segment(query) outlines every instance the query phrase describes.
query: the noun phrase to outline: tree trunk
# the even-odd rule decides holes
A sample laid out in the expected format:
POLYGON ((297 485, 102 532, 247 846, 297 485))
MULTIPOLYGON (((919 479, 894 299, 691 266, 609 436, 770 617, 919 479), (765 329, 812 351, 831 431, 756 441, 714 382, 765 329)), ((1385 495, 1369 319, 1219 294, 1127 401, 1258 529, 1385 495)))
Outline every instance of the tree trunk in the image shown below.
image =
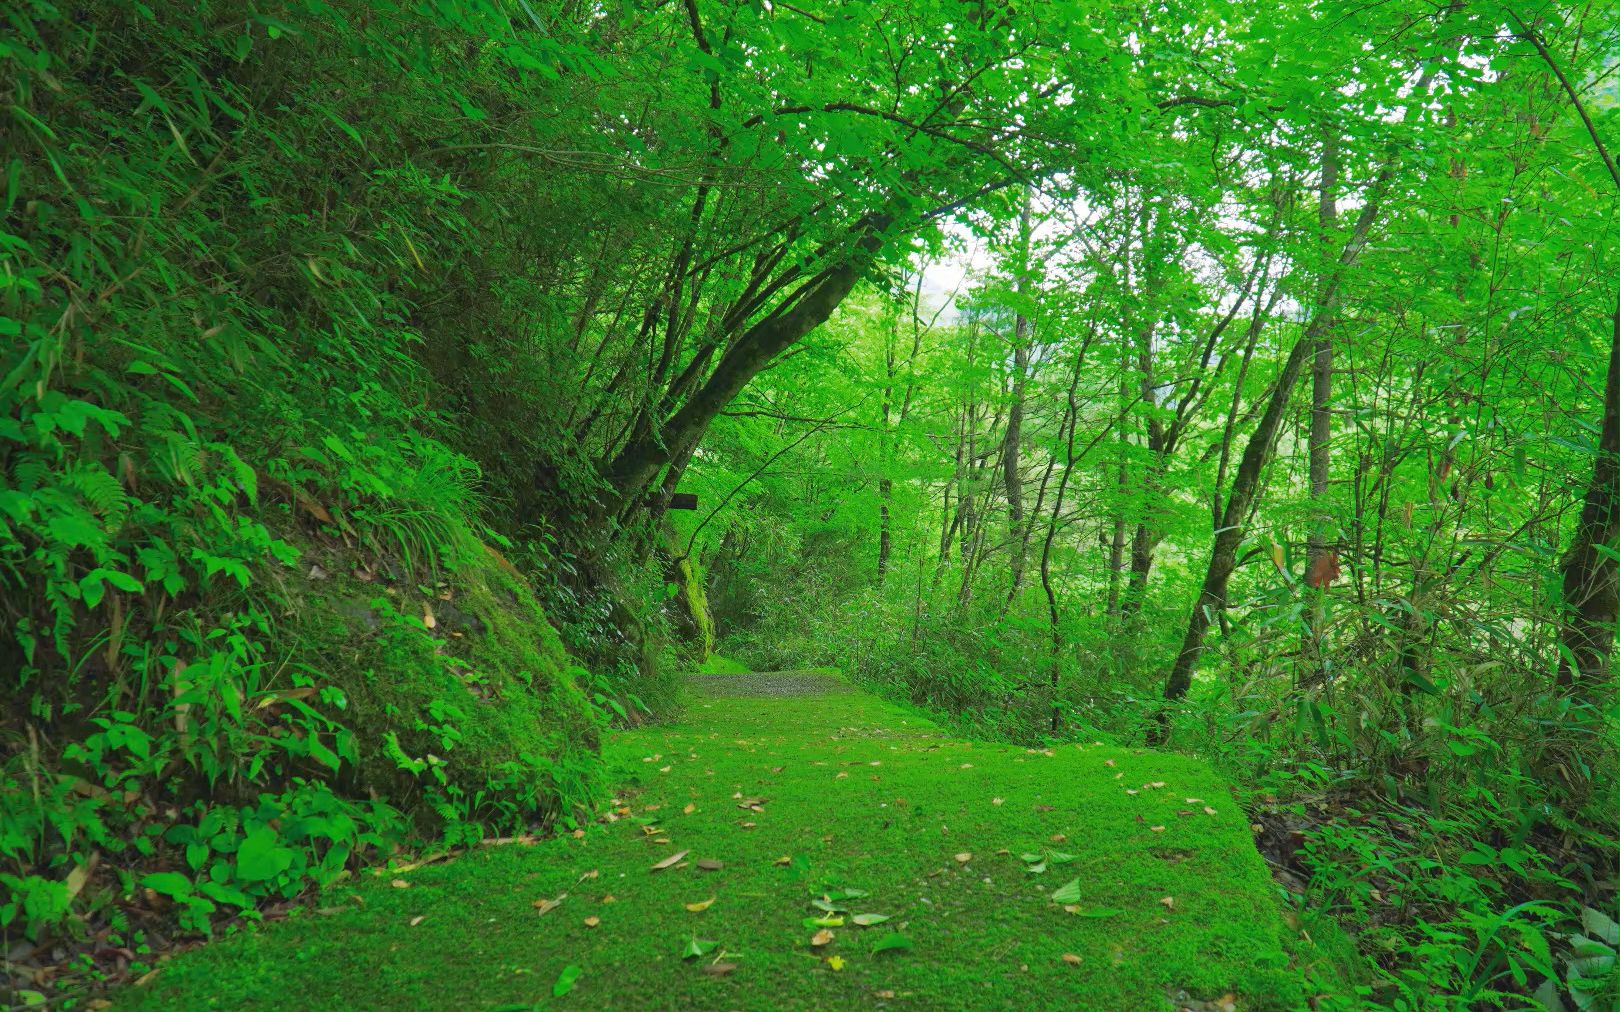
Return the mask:
POLYGON ((1022 256, 1016 288, 1020 301, 1015 319, 1014 334, 1012 392, 1002 457, 1003 478, 1007 502, 1010 543, 1010 580, 1009 602, 1016 598, 1024 578, 1026 536, 1024 529, 1023 481, 1021 471, 1021 446, 1026 376, 1029 366, 1029 343, 1031 322, 1021 302, 1028 293, 1027 284, 1031 236, 1031 203, 1032 187, 1025 186, 1020 221, 1022 256))
POLYGON ((612 490, 611 513, 618 514, 638 499, 672 458, 690 453, 718 413, 740 393, 747 383, 776 357, 826 320, 856 285, 860 272, 854 264, 845 264, 825 270, 793 307, 785 312, 767 317, 748 329, 726 353, 702 387, 666 422, 627 444, 602 472, 612 490))
MULTIPOLYGON (((1307 537, 1307 571, 1310 572, 1326 549, 1326 500, 1330 465, 1331 413, 1331 394, 1333 363, 1333 348, 1328 326, 1324 327, 1322 335, 1315 340, 1312 352, 1312 405, 1308 438, 1309 483, 1313 514, 1307 537)), ((1324 136, 1318 209, 1320 236, 1324 249, 1337 225, 1337 189, 1339 177, 1338 136, 1330 126, 1324 136)))
POLYGON ((1611 553, 1620 539, 1620 298, 1611 317, 1613 330, 1606 377, 1602 424, 1597 458, 1574 539, 1562 560, 1562 596, 1565 615, 1560 637, 1559 686, 1595 688, 1612 676, 1610 670, 1620 604, 1616 561, 1611 553))
MULTIPOLYGON (((1560 630, 1561 652, 1557 683, 1565 687, 1595 687, 1608 677, 1620 604, 1616 563, 1612 553, 1620 536, 1620 395, 1620 297, 1617 297, 1605 385, 1604 408, 1598 454, 1574 539, 1561 562, 1564 618, 1560 630)), ((1572 103, 1616 189, 1620 194, 1620 170, 1573 84, 1563 71, 1540 33, 1516 15, 1522 33, 1533 45, 1572 103)))
POLYGON ((1075 466, 1074 445, 1078 422, 1077 389, 1084 362, 1085 348, 1077 356, 1067 395, 1065 415, 1059 435, 1067 428, 1065 462, 1056 493, 1054 505, 1043 544, 1040 561, 1040 576, 1048 607, 1050 643, 1049 666, 1049 685, 1052 696, 1050 722, 1051 732, 1056 733, 1061 725, 1061 712, 1058 701, 1060 683, 1062 642, 1058 602, 1051 574, 1051 554, 1063 510, 1066 490, 1075 466))

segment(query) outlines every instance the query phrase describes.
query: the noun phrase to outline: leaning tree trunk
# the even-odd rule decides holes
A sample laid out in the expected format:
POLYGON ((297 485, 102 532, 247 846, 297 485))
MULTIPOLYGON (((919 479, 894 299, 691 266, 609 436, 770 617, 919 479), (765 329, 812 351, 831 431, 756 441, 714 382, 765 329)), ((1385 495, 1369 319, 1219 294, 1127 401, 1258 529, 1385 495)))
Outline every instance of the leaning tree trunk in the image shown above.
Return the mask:
POLYGON ((1313 351, 1319 321, 1326 321, 1325 315, 1319 315, 1292 350, 1274 387, 1259 425, 1247 444, 1226 503, 1220 528, 1216 534, 1211 557, 1200 593, 1192 611, 1182 645, 1164 688, 1164 697, 1169 700, 1181 699, 1188 691, 1212 618, 1224 609, 1227 583, 1236 566, 1236 553, 1244 534, 1244 521, 1270 453, 1271 446, 1308 354, 1313 351))
MULTIPOLYGON (((1203 649, 1209 626, 1216 616, 1224 612, 1227 584, 1236 564, 1236 552, 1242 540, 1245 522, 1279 426, 1306 360, 1314 353, 1316 342, 1325 335, 1333 317, 1339 286, 1345 271, 1356 262, 1381 205, 1383 195, 1394 173, 1393 159, 1381 170, 1331 275, 1324 282, 1310 323, 1291 351, 1272 390, 1261 420, 1246 446, 1218 528, 1203 585, 1191 613, 1182 645, 1164 687, 1164 698, 1169 702, 1185 697, 1203 649)), ((1168 733, 1169 711, 1161 711, 1153 739, 1161 742, 1168 733)))
POLYGON ((749 381, 775 358, 825 321, 856 285, 860 269, 852 263, 825 270, 811 289, 788 311, 765 318, 745 332, 725 354, 707 381, 666 423, 628 443, 603 471, 613 493, 616 514, 638 501, 668 462, 689 455, 719 412, 737 396, 749 381))

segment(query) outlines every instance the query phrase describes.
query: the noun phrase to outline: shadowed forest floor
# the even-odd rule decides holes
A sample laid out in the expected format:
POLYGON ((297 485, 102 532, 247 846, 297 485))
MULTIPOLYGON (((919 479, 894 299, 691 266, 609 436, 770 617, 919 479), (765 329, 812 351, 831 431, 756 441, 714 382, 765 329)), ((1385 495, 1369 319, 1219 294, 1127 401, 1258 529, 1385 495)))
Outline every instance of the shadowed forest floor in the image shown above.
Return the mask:
POLYGON ((1117 1009, 1264 1009, 1301 1007, 1324 971, 1286 921, 1243 815, 1220 780, 1201 761, 1175 755, 1091 745, 1039 750, 953 740, 924 717, 862 694, 826 671, 694 677, 682 721, 613 735, 606 748, 620 788, 612 822, 593 825, 583 836, 478 848, 455 860, 387 873, 322 897, 319 908, 177 957, 146 986, 116 995, 118 1007, 437 1008, 622 1008, 1035 1007, 1117 1009))

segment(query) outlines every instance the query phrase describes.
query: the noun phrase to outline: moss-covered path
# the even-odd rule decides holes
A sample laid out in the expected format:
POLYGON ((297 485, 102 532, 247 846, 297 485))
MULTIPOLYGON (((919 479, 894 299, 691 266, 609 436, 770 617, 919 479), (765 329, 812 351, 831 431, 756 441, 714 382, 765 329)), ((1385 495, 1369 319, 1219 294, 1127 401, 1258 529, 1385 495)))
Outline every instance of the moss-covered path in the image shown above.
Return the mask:
POLYGON ((681 723, 614 735, 607 748, 621 786, 617 819, 575 838, 480 848, 453 861, 382 875, 299 916, 174 959, 151 983, 117 996, 120 1006, 151 1008, 695 1008, 754 1009, 861 1007, 950 1008, 1265 1009, 1303 1006, 1306 984, 1287 954, 1290 936, 1241 812, 1208 767, 1182 756, 1098 746, 1069 746, 1047 751, 953 740, 925 719, 819 676, 806 680, 780 674, 701 680, 681 723))

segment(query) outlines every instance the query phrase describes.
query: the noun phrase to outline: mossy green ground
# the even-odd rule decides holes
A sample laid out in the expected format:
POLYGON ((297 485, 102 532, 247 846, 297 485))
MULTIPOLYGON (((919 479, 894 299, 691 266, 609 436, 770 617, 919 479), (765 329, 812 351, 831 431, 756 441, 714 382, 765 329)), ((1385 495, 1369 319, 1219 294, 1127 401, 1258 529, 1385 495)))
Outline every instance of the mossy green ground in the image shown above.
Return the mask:
MULTIPOLYGON (((682 722, 614 735, 606 747, 626 814, 577 838, 478 848, 455 860, 377 877, 321 898, 321 908, 181 955, 145 986, 116 995, 120 1007, 431 1008, 827 1008, 841 1006, 1145 1009, 1213 1006, 1229 994, 1242 1009, 1301 1008, 1310 987, 1288 953, 1295 946, 1239 807, 1204 763, 1172 754, 1089 745, 1043 751, 953 740, 923 717, 859 693, 800 697, 692 698, 682 722), (866 895, 834 904, 892 918, 877 927, 831 927, 832 942, 813 948, 815 898, 849 888, 866 895), (1049 847, 1074 858, 1032 875, 1018 855, 1049 847), (570 965, 581 970, 570 994, 554 999, 553 984, 570 965), (1080 898, 1067 909, 1049 894, 1077 878, 1080 898), (703 959, 681 958, 693 937, 719 942, 703 959), (895 930, 912 942, 910 950, 872 951, 895 930), (683 863, 654 873, 652 865, 683 850, 683 863), (722 976, 703 969, 718 960, 736 967, 722 976), (699 859, 723 862, 717 872, 699 869, 699 859), (561 902, 543 913, 534 904, 544 898, 561 902)), ((727 692, 718 679, 704 691, 727 692)))

